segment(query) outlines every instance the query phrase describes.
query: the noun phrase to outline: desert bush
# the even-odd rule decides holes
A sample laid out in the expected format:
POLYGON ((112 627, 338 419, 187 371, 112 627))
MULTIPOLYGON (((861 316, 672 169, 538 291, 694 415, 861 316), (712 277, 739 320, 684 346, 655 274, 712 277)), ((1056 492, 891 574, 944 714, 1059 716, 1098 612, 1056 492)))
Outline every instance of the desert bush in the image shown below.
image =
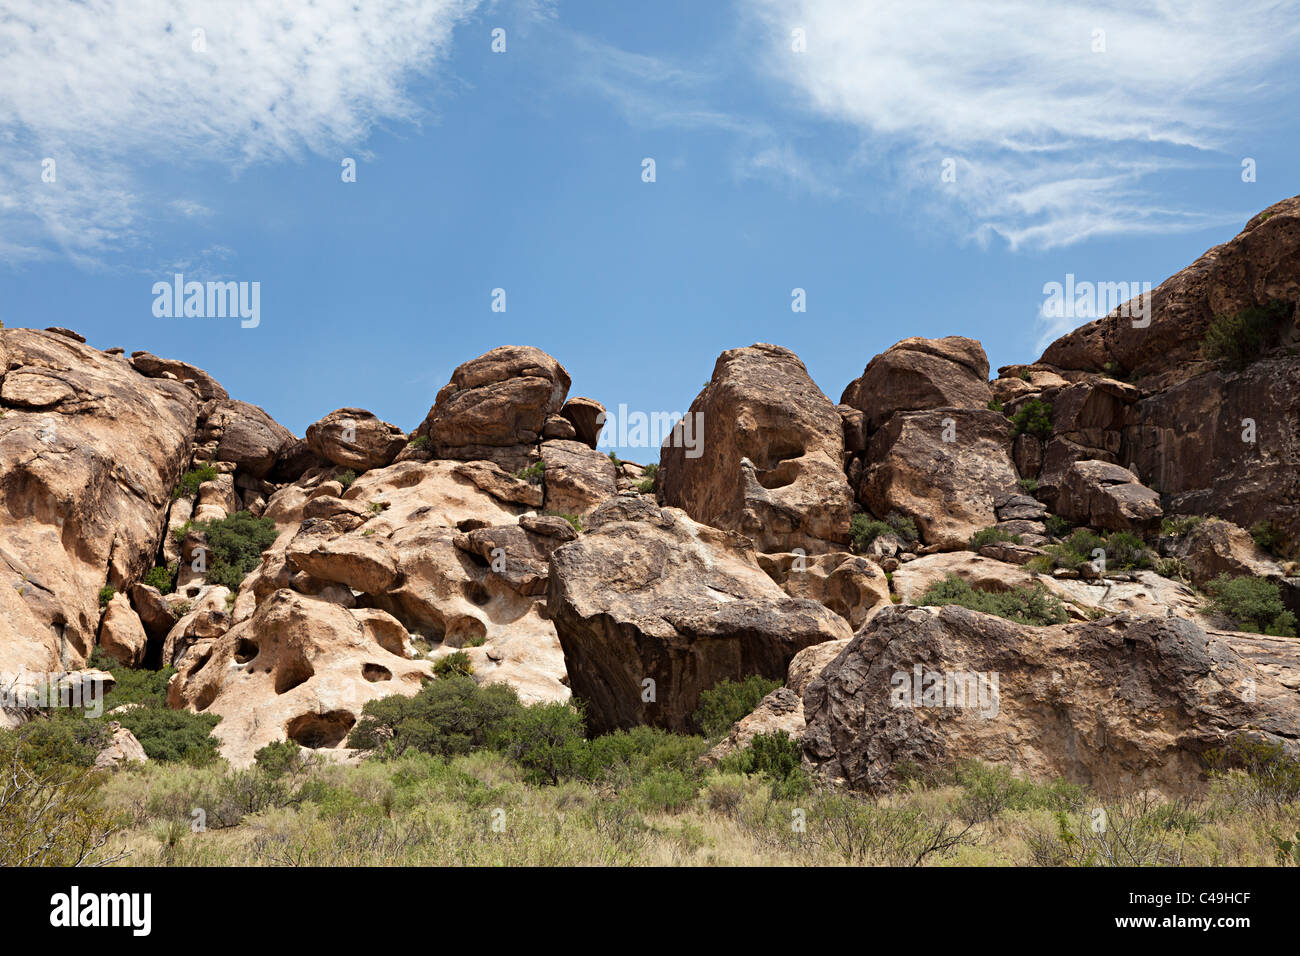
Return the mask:
POLYGON ((242 580, 259 565, 262 553, 274 543, 278 534, 274 521, 266 517, 257 517, 246 511, 241 511, 220 520, 204 522, 198 526, 206 533, 209 555, 209 562, 206 578, 209 583, 225 586, 236 591, 242 580))
POLYGON ((205 465, 185 472, 173 490, 172 496, 174 500, 184 497, 189 498, 196 494, 200 485, 217 478, 218 473, 216 467, 209 465, 205 465))
POLYGON ((433 665, 433 672, 436 677, 441 678, 452 676, 459 676, 468 677, 473 675, 474 669, 468 655, 463 651, 456 651, 438 659, 433 665))
POLYGON ((110 584, 106 584, 98 591, 98 603, 101 608, 106 607, 116 594, 116 588, 110 584))
POLYGON ((652 477, 643 477, 636 485, 638 491, 642 493, 651 494, 655 492, 655 479, 652 477))
POLYGON ((145 585, 153 587, 163 594, 169 594, 174 590, 177 567, 156 566, 146 573, 143 581, 145 585))
POLYGON ((349 733, 347 745, 356 749, 381 752, 382 756, 396 756, 410 750, 441 756, 464 754, 485 746, 522 707, 514 690, 507 685, 497 684, 479 687, 470 676, 452 675, 429 683, 412 697, 393 695, 368 702, 363 709, 361 718, 349 733))
POLYGON ((1238 630, 1275 636, 1296 637, 1296 616, 1283 605, 1278 582, 1264 578, 1247 576, 1230 577, 1224 573, 1207 585, 1212 608, 1232 619, 1238 630))
POLYGON ((962 819, 974 824, 992 820, 1003 812, 1039 809, 1061 811, 1079 808, 1083 800, 1083 789, 1059 778, 1048 784, 1042 784, 1016 777, 1006 767, 987 764, 977 760, 970 760, 959 763, 953 772, 953 781, 963 789, 958 805, 958 812, 962 819))
POLYGON ((716 684, 712 689, 701 693, 693 719, 695 725, 707 739, 716 740, 725 736, 736 722, 751 713, 762 699, 773 690, 781 686, 781 682, 756 675, 751 675, 740 681, 724 680, 716 684))
POLYGON ((1280 555, 1280 551, 1285 539, 1285 532, 1274 520, 1265 520, 1253 524, 1250 529, 1251 537, 1260 547, 1276 556, 1280 555))
POLYGON ((719 770, 723 772, 760 776, 771 782, 774 796, 783 799, 796 797, 810 791, 813 787, 811 779, 802 768, 802 750, 799 739, 790 737, 784 730, 771 734, 756 734, 745 748, 735 751, 720 762, 719 770))
POLYGON ((1233 738, 1223 747, 1210 750, 1205 755, 1206 767, 1220 794, 1230 806, 1255 811, 1270 811, 1300 801, 1300 758, 1288 754, 1282 744, 1238 736, 1233 738))
POLYGON ((1207 329, 1201 342, 1201 355, 1207 360, 1220 362, 1233 369, 1244 369, 1261 356, 1263 352, 1277 344, 1283 326, 1294 310, 1290 304, 1275 300, 1261 306, 1248 308, 1236 313, 1216 316, 1207 329))
POLYGON ((525 707, 506 719, 492 743, 523 769, 525 781, 535 784, 555 784, 580 773, 587 758, 583 714, 567 703, 554 702, 525 707))
POLYGON ((969 542, 970 550, 977 551, 983 546, 997 542, 1009 542, 1017 544, 1022 542, 1021 536, 996 527, 989 527, 981 530, 972 535, 969 542))
POLYGON ((1042 439, 1048 438, 1052 431, 1052 405, 1036 399, 1029 399, 1017 408, 1011 419, 1013 427, 1013 435, 1029 434, 1042 439))
POLYGON ((808 816, 808 841, 840 857, 844 863, 855 865, 917 866, 932 858, 943 858, 959 846, 975 844, 971 825, 941 813, 931 813, 914 806, 889 806, 842 793, 823 793, 814 801, 808 816))
POLYGON ((943 580, 932 583, 915 602, 919 605, 940 606, 955 604, 977 611, 992 614, 1018 623, 1037 626, 1066 623, 1069 618, 1066 607, 1041 584, 1015 588, 1002 592, 983 591, 973 588, 968 582, 953 574, 949 574, 943 580))
POLYGON ((1195 515, 1188 515, 1184 516, 1172 516, 1163 518, 1161 524, 1161 531, 1163 535, 1180 537, 1186 534, 1192 529, 1206 520, 1205 516, 1195 515))
POLYGON ((199 766, 220 759, 216 740, 210 733, 220 720, 218 715, 193 713, 187 710, 175 710, 163 707, 141 707, 113 715, 116 720, 136 737, 150 760, 177 761, 199 766))

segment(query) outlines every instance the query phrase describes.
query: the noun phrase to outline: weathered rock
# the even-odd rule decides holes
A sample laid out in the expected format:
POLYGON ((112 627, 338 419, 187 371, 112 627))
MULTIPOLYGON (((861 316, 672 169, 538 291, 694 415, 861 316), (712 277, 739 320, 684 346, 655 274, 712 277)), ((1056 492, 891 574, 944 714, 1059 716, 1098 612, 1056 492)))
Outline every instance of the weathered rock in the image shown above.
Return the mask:
POLYGON ((1257 544, 1248 532, 1230 522, 1211 518, 1196 524, 1181 541, 1175 551, 1187 567, 1194 585, 1201 589, 1221 574, 1232 576, 1251 576, 1281 578, 1283 574, 1282 568, 1272 556, 1257 544))
MULTIPOLYGON (((1300 700, 1294 687, 1286 687, 1223 640, 1182 619, 1113 617, 1087 623, 1035 628, 953 606, 938 609, 888 608, 881 612, 805 690, 804 755, 819 775, 870 791, 889 787, 903 764, 934 768, 970 758, 1006 766, 1017 774, 1037 779, 1062 777, 1107 793, 1153 788, 1174 795, 1193 793, 1204 787, 1204 754, 1239 733, 1253 733, 1295 749, 1300 725, 1300 700), (915 672, 938 676, 924 679, 921 689, 937 684, 941 696, 917 699, 911 692, 915 672)), ((1295 647, 1279 651, 1294 659, 1295 647)))
POLYGON ((385 650, 349 609, 282 589, 263 601, 251 618, 213 639, 196 641, 182 652, 177 662, 178 675, 169 686, 169 704, 223 717, 214 731, 224 756, 236 766, 247 766, 261 746, 288 738, 310 749, 340 749, 366 702, 394 693, 413 695, 432 674, 427 661, 411 661, 385 650))
POLYGON ((840 403, 863 412, 868 433, 879 429, 895 412, 950 408, 985 409, 992 396, 988 383, 989 363, 980 343, 970 338, 952 336, 938 339, 914 337, 902 340, 870 361, 862 376, 847 385, 840 403))
POLYGON ((789 665, 785 686, 801 698, 808 685, 851 643, 851 638, 843 638, 807 647, 797 653, 789 665))
POLYGON ((792 656, 805 646, 847 636, 850 630, 842 619, 814 601, 791 599, 760 570, 748 538, 699 524, 677 509, 660 509, 644 496, 624 494, 605 503, 591 516, 587 532, 551 553, 548 610, 561 640, 573 693, 587 702, 590 727, 597 732, 645 723, 680 731, 688 728, 700 694, 723 679, 739 679, 752 673, 782 679, 792 656))
POLYGON ((615 467, 608 457, 580 442, 555 440, 544 442, 541 447, 546 509, 561 514, 585 515, 601 502, 616 493, 615 467))
POLYGON ((574 440, 578 437, 576 430, 569 420, 559 415, 553 415, 548 417, 544 425, 542 436, 545 439, 574 440))
POLYGON ((712 378, 661 451, 659 481, 665 503, 682 508, 697 521, 748 535, 760 551, 780 552, 800 548, 810 554, 844 550, 852 508, 852 494, 843 471, 844 441, 842 420, 834 404, 817 388, 794 352, 771 344, 759 344, 724 352, 717 361, 712 378), (701 422, 703 434, 684 435, 684 428, 696 429, 695 422, 701 422))
POLYGON ((27 377, 55 383, 40 404, 13 405, 6 398, 0 425, 0 607, 0 672, 50 672, 64 658, 70 666, 80 663, 91 650, 100 619, 98 592, 106 582, 124 591, 150 567, 162 534, 170 494, 185 464, 199 409, 198 396, 176 382, 143 377, 122 360, 53 333, 11 328, 0 332, 3 385, 27 377))
POLYGON ((867 454, 868 464, 858 490, 859 498, 877 516, 897 511, 914 519, 924 543, 945 548, 964 548, 973 533, 997 523, 996 504, 1017 493, 1017 474, 1010 458, 1011 439, 1007 421, 991 410, 946 408, 920 412, 899 412, 873 435, 867 454))
POLYGON ((752 712, 736 723, 727 736, 709 751, 708 760, 715 762, 738 750, 744 750, 757 735, 783 733, 796 740, 802 735, 805 725, 802 700, 798 694, 784 686, 766 695, 752 712))
POLYGON ((133 667, 139 666, 144 661, 148 640, 147 635, 139 617, 133 609, 125 594, 114 594, 108 603, 101 622, 99 634, 99 645, 109 656, 123 664, 133 667))
POLYGON ((383 594, 401 579, 395 555, 382 539, 345 535, 324 539, 309 534, 299 534, 289 546, 286 554, 290 570, 302 571, 321 581, 337 583, 357 591, 372 595, 383 594))
POLYGON ((1117 465, 1100 461, 1080 461, 1072 464, 1065 474, 1056 505, 1057 514, 1079 523, 1110 530, 1128 530, 1149 527, 1163 515, 1158 493, 1140 484, 1133 473, 1117 465))
POLYGON ((224 401, 230 398, 227 391, 205 371, 182 361, 160 358, 146 351, 137 351, 132 353, 131 364, 140 374, 150 377, 159 378, 169 374, 182 383, 193 383, 193 389, 203 401, 224 401))
POLYGON ((490 351, 456 368, 448 385, 439 391, 436 402, 416 434, 428 435, 438 457, 464 459, 490 459, 513 469, 527 456, 526 448, 539 442, 547 419, 561 412, 571 379, 558 361, 534 347, 504 346, 490 351))
POLYGON ((96 769, 116 770, 126 763, 146 763, 148 758, 142 746, 131 731, 122 727, 116 720, 108 724, 112 736, 108 745, 97 754, 94 763, 96 769))
POLYGON ((842 617, 854 631, 863 625, 874 612, 890 602, 889 585, 884 572, 877 563, 863 557, 843 552, 811 556, 793 554, 758 554, 758 560, 764 571, 792 597, 815 600, 842 617))
POLYGON ((574 397, 567 399, 560 413, 573 424, 577 440, 581 441, 593 449, 597 447, 598 441, 606 416, 606 409, 601 403, 587 397, 574 397))
POLYGON ((285 448, 297 443, 292 433, 275 421, 260 407, 242 401, 220 400, 206 414, 201 424, 201 437, 219 442, 214 455, 214 460, 234 463, 241 469, 259 478, 266 477, 285 448))
POLYGON ((391 463, 407 443, 407 435, 397 426, 380 420, 370 412, 360 408, 340 408, 307 428, 306 441, 316 455, 344 468, 360 471, 384 467, 391 463))

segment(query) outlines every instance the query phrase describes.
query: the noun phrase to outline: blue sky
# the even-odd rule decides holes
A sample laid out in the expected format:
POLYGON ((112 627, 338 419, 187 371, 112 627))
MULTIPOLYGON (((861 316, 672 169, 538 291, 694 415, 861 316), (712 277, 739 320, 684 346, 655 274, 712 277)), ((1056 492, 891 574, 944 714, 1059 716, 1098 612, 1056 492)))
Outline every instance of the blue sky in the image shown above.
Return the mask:
MULTIPOLYGON (((1078 279, 1157 283, 1234 234, 1255 211, 1300 191, 1294 56, 1300 31, 1300 2, 1061 3, 997 0, 972 6, 925 0, 902 4, 823 0, 635 3, 443 0, 379 3, 231 2, 219 20, 198 0, 81 3, 5 0, 0 49, 0 318, 9 326, 71 326, 96 346, 147 350, 204 366, 237 397, 261 405, 296 433, 337 406, 358 405, 411 430, 457 364, 500 344, 533 344, 555 355, 573 375, 572 393, 645 411, 685 411, 723 349, 769 340, 794 349, 833 401, 872 356, 904 336, 965 334, 982 340, 993 367, 1032 359, 1068 325, 1043 319, 1044 283, 1078 279), (152 286, 179 271, 188 279, 260 282, 261 325, 245 330, 233 319, 155 317, 152 286), (357 160, 357 182, 341 182, 342 158, 357 160), (807 312, 791 312, 792 289, 806 289, 807 312), (492 312, 492 289, 506 289, 506 312, 492 312), (42 182, 42 159, 56 160, 56 182, 42 182), (506 52, 491 51, 493 28, 505 29, 506 52), (655 159, 656 182, 642 182, 644 158, 655 159), (1255 160, 1255 182, 1243 182, 1244 159, 1255 160)), ((635 461, 658 457, 647 449, 619 449, 635 461)))

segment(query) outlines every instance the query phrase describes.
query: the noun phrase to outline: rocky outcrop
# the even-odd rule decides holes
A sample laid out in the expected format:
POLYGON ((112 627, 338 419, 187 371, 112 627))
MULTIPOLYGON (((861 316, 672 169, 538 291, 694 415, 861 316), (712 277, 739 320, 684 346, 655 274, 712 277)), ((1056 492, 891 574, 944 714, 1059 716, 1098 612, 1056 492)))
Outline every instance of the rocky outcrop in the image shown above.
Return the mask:
POLYGON ((1057 514, 1079 523, 1109 530, 1129 530, 1153 527, 1163 515, 1159 495, 1139 482, 1136 475, 1121 466, 1100 461, 1081 461, 1072 463, 1065 473, 1056 505, 1057 514))
POLYGON ((548 608, 563 647, 573 693, 586 702, 589 724, 596 733, 645 723, 683 732, 690 726, 700 693, 724 679, 738 679, 753 674, 782 679, 792 656, 806 646, 849 636, 846 622, 816 602, 789 598, 758 566, 750 541, 742 536, 696 523, 679 509, 660 508, 644 496, 627 493, 605 503, 592 514, 587 532, 551 554, 548 608))
MULTIPOLYGON (((1110 793, 1151 788, 1175 795, 1198 791, 1204 783, 1204 753, 1225 744, 1231 735, 1249 733, 1294 749, 1300 721, 1300 695, 1251 660, 1250 637, 1239 653, 1231 636, 1208 635, 1192 622, 1177 618, 1108 617, 1095 622, 1035 628, 953 606, 938 609, 886 608, 808 686, 803 699, 807 728, 803 739, 804 755, 819 776, 865 790, 888 789, 903 765, 935 768, 971 757, 1008 767, 1016 774, 1038 779, 1061 777, 1110 793)), ((1297 651, 1277 649, 1294 667, 1297 651)))
POLYGON ((778 552, 799 548, 810 554, 844 550, 852 508, 852 494, 843 471, 843 426, 837 409, 813 382, 795 353, 775 345, 760 344, 724 352, 718 359, 711 380, 661 451, 659 476, 664 503, 681 508, 697 521, 750 536, 759 551, 778 552), (698 421, 704 434, 683 437, 683 427, 695 428, 698 421))
POLYGON ((397 426, 380 420, 369 411, 357 408, 340 408, 307 428, 306 440, 309 447, 317 456, 343 468, 363 471, 388 466, 407 444, 407 435, 397 426))
POLYGON ((1202 589, 1219 575, 1281 578, 1283 574, 1281 566, 1270 554, 1258 545, 1247 531, 1227 521, 1212 518, 1202 521, 1191 528, 1174 549, 1175 555, 1181 558, 1188 570, 1193 584, 1202 589))
MULTIPOLYGON (((223 402, 229 398, 227 391, 206 372, 186 362, 161 358, 146 351, 132 352, 131 361, 132 366, 143 375, 153 378, 171 378, 189 387, 204 401, 214 401, 223 402)), ((77 337, 84 343, 84 338, 77 337)))
POLYGON ((580 442, 559 440, 542 442, 541 451, 546 509, 557 514, 585 515, 603 501, 616 493, 616 470, 610 458, 580 442))
POLYGON ((187 462, 200 404, 197 394, 176 380, 143 376, 127 362, 55 333, 13 329, 0 331, 3 382, 0 387, 0 574, 0 671, 51 671, 62 661, 75 667, 90 653, 100 622, 99 591, 107 584, 124 591, 150 567, 162 535, 171 492, 187 462))
POLYGON ((149 638, 139 617, 124 594, 115 594, 108 603, 101 622, 98 638, 98 643, 105 653, 119 662, 133 667, 141 665, 144 661, 149 638))
POLYGON ((427 435, 438 457, 467 460, 478 459, 494 461, 513 471, 528 464, 534 457, 533 448, 541 438, 547 419, 561 413, 571 380, 566 370, 554 358, 534 347, 502 346, 456 368, 449 383, 439 391, 435 404, 416 434, 427 435))
POLYGON ((1011 459, 1011 432, 1007 421, 999 413, 985 409, 946 408, 927 411, 896 413, 871 439, 858 492, 859 498, 875 515, 884 516, 895 511, 914 519, 923 543, 946 549, 964 548, 973 533, 998 523, 996 505, 1016 494, 1018 477, 1011 459))
POLYGON ((794 554, 758 554, 759 564, 790 597, 815 600, 843 618, 854 631, 863 625, 874 612, 890 602, 890 589, 885 573, 876 562, 843 551, 824 555, 810 556, 794 554))
POLYGON ((585 397, 573 397, 566 400, 560 414, 571 423, 574 429, 576 439, 591 447, 596 449, 606 416, 606 408, 598 401, 585 397))
POLYGON ((870 361, 863 374, 845 388, 839 403, 862 412, 868 434, 883 426, 895 412, 944 408, 984 409, 992 397, 988 384, 989 362, 979 341, 959 336, 937 339, 914 337, 902 340, 870 361))
POLYGON ((261 408, 242 401, 221 400, 205 407, 198 435, 199 443, 213 442, 212 460, 233 463, 239 468, 258 478, 266 478, 284 449, 297 441, 291 432, 276 422, 261 408))

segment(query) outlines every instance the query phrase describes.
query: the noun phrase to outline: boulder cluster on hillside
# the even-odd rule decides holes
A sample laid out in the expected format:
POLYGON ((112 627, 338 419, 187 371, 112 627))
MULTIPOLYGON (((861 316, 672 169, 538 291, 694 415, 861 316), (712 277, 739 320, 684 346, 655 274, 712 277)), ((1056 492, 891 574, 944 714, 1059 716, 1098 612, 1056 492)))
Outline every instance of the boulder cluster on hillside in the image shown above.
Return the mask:
MULTIPOLYGON (((557 359, 531 346, 500 346, 457 367, 413 432, 352 406, 328 412, 299 438, 190 363, 115 348, 100 352, 68 329, 0 329, 0 674, 82 674, 95 650, 128 667, 174 667, 167 704, 221 717, 213 733, 236 766, 277 740, 341 754, 366 703, 391 694, 414 695, 452 654, 465 654, 478 682, 511 684, 524 702, 580 701, 594 733, 645 724, 689 732, 702 691, 755 674, 782 682, 714 753, 778 728, 802 740, 804 764, 828 782, 872 790, 890 787, 905 768, 976 757, 1026 775, 1179 793, 1201 786, 1203 755, 1239 735, 1296 750, 1300 735, 1300 360, 1300 196, 1275 205, 1152 292, 1149 324, 1118 310, 1055 341, 1037 362, 991 371, 982 345, 969 337, 907 338, 870 360, 834 403, 791 350, 765 342, 724 352, 687 414, 704 428, 697 448, 669 439, 654 463, 632 464, 598 450, 603 404, 569 394, 571 377, 557 359)), ((141 759, 121 737, 114 760, 141 759)))

